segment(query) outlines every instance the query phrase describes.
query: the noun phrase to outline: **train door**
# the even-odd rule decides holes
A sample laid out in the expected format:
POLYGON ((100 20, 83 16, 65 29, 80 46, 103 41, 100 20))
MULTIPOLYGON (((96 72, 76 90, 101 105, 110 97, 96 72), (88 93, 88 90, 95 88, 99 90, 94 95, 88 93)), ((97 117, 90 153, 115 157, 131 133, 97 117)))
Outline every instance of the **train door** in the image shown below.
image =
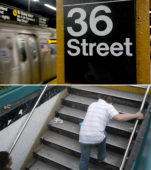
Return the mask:
POLYGON ((39 60, 39 54, 37 46, 37 41, 35 40, 37 40, 35 36, 28 36, 28 50, 30 59, 31 75, 32 78, 31 79, 32 83, 35 84, 40 82, 40 72, 39 63, 40 65, 39 60))
POLYGON ((27 45, 27 36, 25 35, 18 35, 17 38, 17 49, 18 55, 20 62, 20 66, 21 78, 21 82, 22 84, 26 84, 31 83, 31 76, 30 61, 28 54, 27 45))
POLYGON ((52 75, 52 77, 56 77, 56 73, 57 75, 56 70, 56 44, 51 44, 49 45, 50 49, 51 61, 52 75))
POLYGON ((15 43, 15 37, 12 33, 6 32, 1 31, 0 36, 0 84, 15 84, 20 83, 20 78, 19 63, 18 59, 15 53, 15 46, 16 48, 14 41, 15 43))
POLYGON ((52 68, 51 63, 52 61, 51 60, 50 49, 48 43, 48 38, 40 38, 40 47, 41 53, 41 57, 40 61, 41 59, 41 65, 40 63, 41 67, 41 78, 43 82, 48 80, 52 78, 52 70, 51 66, 52 68))

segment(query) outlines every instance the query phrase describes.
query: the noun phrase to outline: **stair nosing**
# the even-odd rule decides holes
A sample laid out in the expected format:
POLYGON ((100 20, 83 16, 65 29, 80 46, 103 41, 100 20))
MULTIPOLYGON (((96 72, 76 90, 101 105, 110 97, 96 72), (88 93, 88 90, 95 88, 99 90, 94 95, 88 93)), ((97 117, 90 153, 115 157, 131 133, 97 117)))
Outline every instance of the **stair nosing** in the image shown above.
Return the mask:
MULTIPOLYGON (((58 127, 57 124, 53 124, 51 121, 49 124, 50 130, 52 130, 51 127, 59 130, 64 131, 71 133, 75 135, 79 135, 79 132, 80 128, 78 124, 64 120, 64 123, 68 124, 68 126, 72 125, 71 126, 76 128, 70 129, 72 128, 68 129, 65 127, 58 127)), ((132 130, 132 128, 130 133, 130 131, 126 131, 122 130, 124 132, 131 134, 132 130)), ((118 129, 114 127, 114 126, 110 127, 116 129, 118 129)), ((119 127, 118 130, 121 130, 119 127)), ((109 134, 113 135, 110 133, 109 133, 109 134)), ((121 135, 120 137, 122 138, 121 135)), ((116 136, 115 134, 114 136, 116 136)))
POLYGON ((93 89, 95 90, 92 91, 92 89, 91 85, 90 87, 88 86, 87 86, 83 88, 83 86, 72 86, 69 88, 74 89, 81 90, 93 93, 96 93, 106 95, 112 96, 118 98, 120 98, 130 100, 138 102, 141 102, 143 99, 143 95, 141 94, 131 93, 133 92, 122 91, 114 89, 107 88, 97 87, 95 85, 95 87, 92 88, 96 88, 100 89, 98 90, 93 89), (128 93, 129 94, 131 95, 132 94, 134 96, 136 96, 135 99, 130 97, 127 97, 128 93), (123 97, 124 96, 119 93, 122 93, 127 94, 127 95, 126 95, 123 97), (117 92, 118 94, 115 95, 113 92, 117 92), (91 90, 89 89, 87 88, 91 88, 91 90), (106 92, 108 91, 111 93, 106 92), (100 90, 101 91, 100 92, 98 91, 100 90))
MULTIPOLYGON (((56 134, 56 135, 61 137, 62 135, 64 139, 65 138, 66 138, 71 141, 74 141, 78 142, 78 140, 70 138, 71 137, 65 136, 62 134, 58 134, 57 132, 49 131, 45 133, 41 138, 43 140, 49 136, 51 134, 56 134)), ((106 141, 107 145, 110 145, 117 148, 124 150, 126 150, 127 146, 128 145, 122 146, 120 145, 116 145, 112 143, 110 143, 112 142, 108 139, 112 137, 110 136, 115 136, 117 135, 113 135, 108 133, 107 138, 107 143, 106 141)), ((128 139, 124 138, 126 139, 123 139, 123 137, 120 137, 121 140, 125 140, 127 141, 125 143, 127 144, 128 143, 128 139)))
MULTIPOLYGON (((70 156, 70 158, 74 158, 74 161, 76 158, 76 162, 77 160, 79 164, 79 158, 78 158, 75 156, 70 155, 66 153, 65 153, 53 148, 50 148, 50 147, 43 144, 42 144, 38 147, 40 148, 39 152, 40 151, 44 148, 48 149, 47 150, 47 151, 50 150, 52 151, 53 150, 57 151, 59 154, 59 152, 64 154, 65 155, 69 158, 70 156)), ((71 168, 72 167, 68 167, 67 163, 66 165, 62 165, 62 162, 59 162, 55 160, 49 160, 63 166, 67 168, 71 168)), ((40 155, 36 150, 34 153, 39 156, 42 157, 44 157, 43 155, 40 155)), ((99 168, 97 165, 98 170, 102 170, 100 169, 105 170, 103 169, 105 168, 102 169, 101 167, 99 168)), ((92 164, 90 166, 96 167, 97 166, 92 164)), ((73 167, 72 168, 72 169, 73 170, 78 170, 73 167)), ((47 158, 45 155, 45 159, 48 159, 48 156, 47 158)))
MULTIPOLYGON (((78 104, 88 107, 91 103, 96 102, 97 102, 97 99, 94 99, 86 97, 74 95, 71 94, 69 95, 64 98, 63 97, 63 101, 68 102, 75 103, 73 104, 78 104), (72 100, 74 99, 70 99, 75 97, 75 96, 79 98, 79 100, 76 99, 72 100), (86 102, 80 101, 80 100, 81 99, 85 101, 86 102), (90 103, 89 100, 92 100, 90 103)), ((119 113, 125 113, 123 114, 127 113, 134 114, 139 110, 139 107, 134 107, 121 104, 113 103, 113 105, 117 110, 118 111, 119 109, 119 113), (132 110, 132 112, 127 112, 126 110, 132 110), (125 107, 125 110, 122 110, 124 109, 125 107)), ((62 103, 63 106, 69 107, 71 106, 68 106, 64 103, 62 103)), ((75 108, 76 109, 80 110, 81 109, 75 108)))

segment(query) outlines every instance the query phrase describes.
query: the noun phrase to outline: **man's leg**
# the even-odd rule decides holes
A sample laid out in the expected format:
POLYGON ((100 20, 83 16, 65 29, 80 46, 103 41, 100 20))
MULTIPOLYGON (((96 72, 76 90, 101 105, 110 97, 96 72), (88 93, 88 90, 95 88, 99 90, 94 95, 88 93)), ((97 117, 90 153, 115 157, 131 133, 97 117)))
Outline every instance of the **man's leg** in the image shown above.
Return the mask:
POLYGON ((80 144, 81 151, 81 155, 80 160, 79 170, 88 170, 89 164, 90 155, 91 151, 92 145, 86 144, 80 144))
POLYGON ((105 157, 106 155, 106 141, 107 135, 105 131, 105 137, 103 141, 98 145, 98 160, 102 161, 105 157))

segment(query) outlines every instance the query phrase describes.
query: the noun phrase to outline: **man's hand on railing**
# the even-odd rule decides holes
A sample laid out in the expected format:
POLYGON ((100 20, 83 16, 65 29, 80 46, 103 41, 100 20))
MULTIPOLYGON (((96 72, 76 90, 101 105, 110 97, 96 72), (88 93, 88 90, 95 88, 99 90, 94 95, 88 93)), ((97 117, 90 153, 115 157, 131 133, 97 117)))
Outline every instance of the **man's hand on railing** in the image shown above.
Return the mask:
POLYGON ((140 112, 142 111, 140 111, 136 113, 137 115, 137 119, 142 120, 144 119, 144 115, 140 112))
POLYGON ((123 114, 118 114, 112 118, 115 120, 122 122, 128 121, 133 119, 137 119, 141 120, 144 119, 144 115, 139 111, 135 114, 131 114, 127 113, 123 114))

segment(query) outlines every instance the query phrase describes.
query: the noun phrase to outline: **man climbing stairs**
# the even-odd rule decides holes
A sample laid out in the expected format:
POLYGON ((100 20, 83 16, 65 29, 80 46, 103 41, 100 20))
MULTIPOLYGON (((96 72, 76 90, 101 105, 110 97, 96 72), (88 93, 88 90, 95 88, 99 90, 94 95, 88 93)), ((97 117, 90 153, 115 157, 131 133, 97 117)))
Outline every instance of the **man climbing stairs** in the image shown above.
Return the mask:
MULTIPOLYGON (((93 102, 97 101, 99 95, 103 99, 108 95, 112 96, 114 101, 113 105, 121 114, 125 113, 129 113, 134 114, 139 110, 141 103, 143 99, 143 95, 130 92, 121 91, 112 89, 99 87, 89 86, 72 86, 68 88, 68 93, 66 97, 62 99, 62 104, 56 112, 57 117, 63 120, 63 122, 57 122, 53 120, 49 123, 48 127, 48 131, 41 137, 41 143, 38 148, 34 152, 34 158, 32 162, 27 166, 27 169, 32 170, 65 170, 69 169, 74 170, 79 170, 80 146, 78 141, 79 137, 79 132, 80 128, 78 124, 84 119, 88 106, 93 102)), ((113 120, 109 124, 106 129, 107 133, 107 154, 105 159, 103 163, 97 163, 97 149, 98 148, 94 147, 91 154, 89 170, 118 170, 120 167, 130 136, 134 126, 135 121, 123 122, 118 122, 113 120)), ((138 128, 135 135, 137 135, 138 128)), ((133 146, 132 142, 131 149, 133 146)))

